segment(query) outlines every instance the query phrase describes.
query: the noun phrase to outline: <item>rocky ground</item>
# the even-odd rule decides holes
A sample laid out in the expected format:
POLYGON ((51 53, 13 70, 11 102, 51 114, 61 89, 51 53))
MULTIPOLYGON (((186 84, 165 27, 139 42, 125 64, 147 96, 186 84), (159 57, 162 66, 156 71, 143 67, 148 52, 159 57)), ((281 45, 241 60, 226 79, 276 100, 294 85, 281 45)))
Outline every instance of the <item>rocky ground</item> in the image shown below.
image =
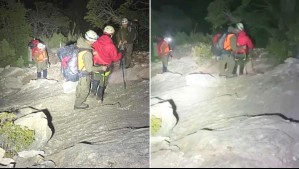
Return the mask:
POLYGON ((254 58, 253 63, 255 70, 249 75, 226 79, 217 75, 217 61, 211 61, 210 64, 198 66, 189 55, 170 61, 169 68, 173 73, 159 74, 162 66, 160 62, 152 64, 151 95, 152 101, 157 107, 157 98, 163 102, 172 100, 173 113, 177 115, 178 122, 169 134, 162 137, 151 137, 151 167, 158 167, 299 167, 299 162, 299 107, 298 103, 299 95, 299 59, 288 58, 285 63, 275 67, 268 59, 262 56, 254 58))
MULTIPOLYGON (((43 157, 43 162, 52 161, 51 165, 57 167, 149 167, 149 91, 148 53, 144 52, 136 52, 134 55, 134 64, 135 66, 126 70, 126 75, 127 89, 123 88, 122 72, 119 68, 117 63, 109 81, 110 83, 106 90, 106 94, 102 105, 94 99, 88 97, 87 102, 91 107, 86 110, 73 110, 75 95, 72 91, 74 86, 66 85, 60 73, 60 63, 52 64, 48 71, 49 79, 33 80, 36 76, 35 67, 23 69, 6 67, 5 69, 0 69, 1 82, 0 103, 0 110, 3 111, 11 110, 17 112, 23 108, 32 109, 32 111, 41 110, 49 114, 48 119, 52 134, 51 138, 38 150, 44 152, 43 157)), ((24 159, 19 156, 14 158, 16 167, 48 166, 38 161, 37 157, 24 159)))

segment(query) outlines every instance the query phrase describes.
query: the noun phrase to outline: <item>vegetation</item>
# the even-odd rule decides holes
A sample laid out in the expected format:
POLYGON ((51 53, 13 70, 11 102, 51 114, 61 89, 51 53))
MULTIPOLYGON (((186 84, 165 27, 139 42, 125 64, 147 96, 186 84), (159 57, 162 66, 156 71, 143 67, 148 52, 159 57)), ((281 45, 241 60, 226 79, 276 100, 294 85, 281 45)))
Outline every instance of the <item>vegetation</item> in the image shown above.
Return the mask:
POLYGON ((58 7, 57 7, 52 3, 40 2, 36 2, 35 5, 35 9, 28 12, 28 19, 33 31, 33 37, 39 38, 40 37, 46 37, 48 38, 52 36, 56 33, 62 33, 66 35, 68 33, 70 26, 70 19, 61 13, 58 7))
POLYGON ((27 60, 27 46, 30 39, 31 31, 26 17, 27 11, 22 3, 9 0, 0 0, 0 41, 1 45, 0 50, 1 53, 0 58, 0 66, 3 67, 9 64, 9 65, 14 66, 18 66, 23 67, 27 60))
POLYGON ((160 130, 162 122, 162 119, 156 117, 152 115, 151 118, 151 135, 154 135, 160 130))
MULTIPOLYGON (((199 10, 205 10, 204 7, 199 6, 207 2, 191 2, 187 4, 194 4, 194 9, 183 6, 179 9, 176 5, 185 4, 177 2, 175 7, 173 4, 165 5, 160 5, 156 2, 152 2, 152 6, 155 10, 152 10, 151 37, 153 41, 157 35, 173 36, 175 45, 196 44, 203 42, 200 36, 196 36, 201 34, 204 35, 207 33, 211 35, 219 31, 226 30, 230 25, 234 25, 239 22, 243 23, 246 31, 253 41, 256 48, 266 48, 270 54, 271 59, 276 60, 278 64, 282 62, 288 57, 293 56, 299 56, 299 14, 298 12, 299 8, 298 1, 294 0, 243 0, 239 1, 235 0, 214 0, 209 2, 205 19, 206 23, 200 23, 201 21, 197 20, 200 16, 204 17, 204 13, 200 14, 199 10), (209 26, 210 30, 204 30, 204 26, 209 26), (183 12, 184 9, 189 10, 183 12), (176 15, 173 17, 174 12, 176 15)), ((209 38, 209 42, 211 43, 211 36, 203 36, 209 38)), ((151 42, 153 45, 154 41, 151 42)))
POLYGON ((206 20, 212 24, 214 31, 221 27, 226 27, 229 25, 239 22, 244 22, 246 30, 255 42, 255 46, 260 47, 266 47, 272 57, 279 63, 283 62, 288 56, 295 56, 298 54, 299 30, 298 32, 299 21, 298 17, 299 13, 295 11, 298 10, 298 3, 294 0, 265 0, 261 1, 249 0, 236 1, 228 0, 215 0, 208 6, 208 13, 206 20))
POLYGON ((136 19, 139 21, 138 34, 139 34, 138 39, 138 44, 135 46, 139 49, 148 50, 149 48, 148 43, 149 45, 149 1, 145 0, 139 0, 135 1, 131 0, 126 0, 122 2, 124 3, 119 4, 115 3, 118 1, 104 0, 99 1, 97 0, 89 0, 87 7, 88 11, 85 17, 86 20, 91 23, 94 28, 98 28, 103 29, 107 24, 114 26, 117 31, 121 22, 122 18, 126 17, 130 20, 136 19))
POLYGON ((195 60, 198 65, 199 63, 199 65, 204 63, 208 60, 212 58, 213 55, 211 51, 211 45, 206 43, 199 43, 199 44, 193 47, 192 48, 192 56, 194 60, 195 60))
POLYGON ((26 149, 33 143, 34 139, 34 131, 30 130, 26 128, 24 130, 19 126, 14 124, 14 119, 15 121, 16 117, 13 113, 4 112, 0 112, 0 139, 1 143, 0 146, 4 148, 8 153, 11 153, 21 151, 26 149))

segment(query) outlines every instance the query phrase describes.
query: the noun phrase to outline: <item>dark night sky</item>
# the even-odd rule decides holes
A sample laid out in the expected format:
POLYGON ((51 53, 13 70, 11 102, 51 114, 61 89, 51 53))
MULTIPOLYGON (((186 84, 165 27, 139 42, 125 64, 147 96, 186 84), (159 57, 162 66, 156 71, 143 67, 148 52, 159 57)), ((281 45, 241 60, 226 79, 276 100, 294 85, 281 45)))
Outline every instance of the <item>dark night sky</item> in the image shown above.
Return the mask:
MULTIPOLYGON (((204 18, 207 16, 207 9, 208 5, 213 1, 210 0, 151 0, 152 9, 156 11, 160 11, 161 10, 161 6, 173 6, 178 8, 179 9, 187 16, 191 19, 193 23, 199 23, 199 28, 200 26, 201 30, 205 32, 209 31, 209 27, 210 25, 206 22, 204 18)), ((174 14, 173 14, 174 16, 176 15, 174 14)), ((162 16, 161 16, 162 18, 164 17, 162 16)), ((152 22, 154 22, 153 19, 152 22)))
POLYGON ((157 10, 159 10, 161 6, 167 5, 168 6, 175 6, 180 8, 184 13, 192 18, 192 19, 197 20, 201 20, 206 16, 207 12, 207 8, 209 4, 209 3, 213 2, 210 0, 151 0, 152 9, 157 10))
POLYGON ((33 8, 34 6, 34 2, 47 2, 55 4, 58 4, 59 7, 66 8, 68 4, 72 2, 72 0, 22 0, 20 1, 24 3, 26 8, 33 8))

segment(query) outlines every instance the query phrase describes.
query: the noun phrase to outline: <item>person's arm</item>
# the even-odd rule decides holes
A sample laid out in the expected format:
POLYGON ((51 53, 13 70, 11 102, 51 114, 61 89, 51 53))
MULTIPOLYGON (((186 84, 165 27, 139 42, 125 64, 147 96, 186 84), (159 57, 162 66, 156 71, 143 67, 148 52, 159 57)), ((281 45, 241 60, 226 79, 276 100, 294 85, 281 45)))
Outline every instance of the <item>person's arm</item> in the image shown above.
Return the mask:
POLYGON ((118 47, 119 49, 121 42, 122 44, 121 32, 121 28, 120 28, 116 35, 117 45, 118 43, 118 47))
POLYGON ((85 54, 83 56, 84 67, 85 66, 87 72, 97 72, 102 70, 104 71, 108 68, 105 66, 101 66, 97 67, 93 66, 92 53, 90 52, 85 52, 85 54))
POLYGON ((233 52, 235 52, 239 50, 239 47, 237 45, 237 37, 236 36, 232 36, 230 40, 230 45, 232 49, 233 52))
POLYGON ((122 58, 122 53, 118 52, 115 46, 113 45, 112 45, 108 47, 110 49, 108 49, 110 52, 110 57, 111 57, 113 62, 116 62, 122 58))

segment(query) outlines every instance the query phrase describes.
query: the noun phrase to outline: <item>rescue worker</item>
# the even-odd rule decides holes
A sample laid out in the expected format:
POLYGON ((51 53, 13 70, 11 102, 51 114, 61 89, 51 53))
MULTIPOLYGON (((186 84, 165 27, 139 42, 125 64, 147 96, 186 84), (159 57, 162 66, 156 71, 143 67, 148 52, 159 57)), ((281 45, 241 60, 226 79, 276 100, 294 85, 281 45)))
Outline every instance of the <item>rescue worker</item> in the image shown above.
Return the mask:
POLYGON ((235 62, 233 54, 234 54, 234 52, 238 50, 237 44, 237 40, 236 31, 231 25, 228 29, 226 38, 224 42, 224 50, 222 51, 219 68, 220 73, 219 76, 225 76, 229 78, 232 77, 234 77, 233 72, 235 66, 235 62), (227 67, 227 71, 226 69, 227 67))
POLYGON ((125 53, 124 58, 126 66, 124 67, 129 68, 131 65, 132 55, 133 49, 133 45, 134 41, 137 37, 137 30, 132 26, 128 26, 129 22, 127 18, 123 18, 121 23, 122 23, 121 27, 117 35, 118 44, 118 48, 120 48, 122 44, 123 46, 124 44, 126 52, 125 53))
MULTIPOLYGON (((244 30, 244 26, 242 23, 238 23, 236 24, 237 30, 236 28, 237 38, 237 45, 239 49, 234 53, 236 63, 234 68, 233 73, 236 74, 237 72, 237 68, 239 65, 239 75, 242 75, 243 73, 245 64, 250 60, 249 55, 252 50, 254 46, 251 40, 244 30)), ((252 67, 252 64, 251 65, 252 67)))
POLYGON ((77 40, 77 47, 78 47, 80 51, 78 54, 78 63, 79 77, 79 81, 76 90, 76 97, 75 102, 74 109, 85 109, 89 107, 89 105, 83 102, 87 101, 86 100, 88 96, 91 82, 90 77, 91 72, 105 71, 107 67, 105 66, 94 67, 93 64, 92 44, 98 39, 98 37, 97 33, 91 30, 90 30, 85 33, 85 38, 81 37, 77 40))
POLYGON ((168 70, 168 62, 170 55, 170 51, 171 53, 169 42, 167 41, 168 39, 161 36, 162 37, 157 37, 158 42, 157 47, 158 54, 162 61, 162 73, 167 72, 168 70))
POLYGON ((104 95, 104 92, 107 86, 108 78, 111 72, 111 66, 113 62, 117 62, 121 59, 122 55, 121 53, 118 53, 117 49, 114 44, 112 38, 115 32, 114 28, 111 26, 106 26, 103 31, 103 35, 99 37, 97 41, 93 44, 94 51, 94 55, 93 60, 95 66, 106 66, 107 70, 103 71, 95 72, 93 77, 92 84, 91 92, 91 96, 97 96, 97 100, 102 100, 104 95))
POLYGON ((36 50, 34 50, 33 57, 34 55, 33 59, 34 57, 34 62, 36 63, 37 71, 37 79, 41 79, 41 75, 42 73, 40 72, 43 72, 43 78, 46 79, 47 79, 47 70, 48 56, 46 50, 45 51, 46 46, 44 44, 40 43, 38 43, 37 46, 36 50))

